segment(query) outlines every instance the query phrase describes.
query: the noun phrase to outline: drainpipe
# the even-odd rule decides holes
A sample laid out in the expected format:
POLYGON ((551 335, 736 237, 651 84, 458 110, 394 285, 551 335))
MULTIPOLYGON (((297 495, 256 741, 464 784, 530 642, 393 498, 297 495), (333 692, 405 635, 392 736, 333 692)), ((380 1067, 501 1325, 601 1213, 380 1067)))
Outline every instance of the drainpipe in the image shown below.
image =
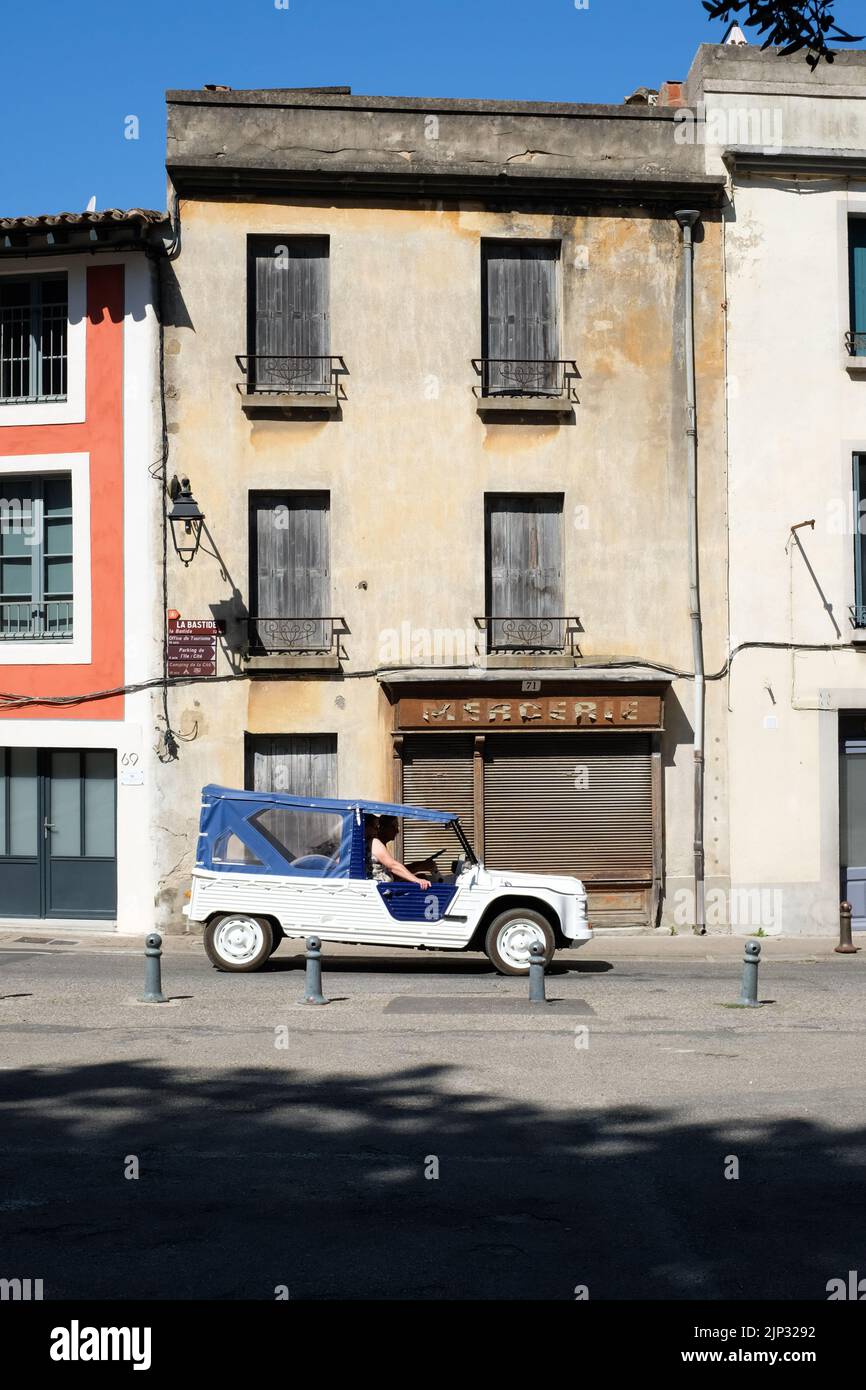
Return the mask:
POLYGON ((695 694, 694 699, 694 846, 695 933, 706 933, 704 833, 703 819, 704 795, 705 681, 699 580, 697 484, 697 426, 694 336, 694 228, 701 215, 696 209, 678 210, 674 215, 682 231, 684 279, 684 315, 687 419, 686 424, 687 456, 689 582, 689 610, 692 638, 695 694))

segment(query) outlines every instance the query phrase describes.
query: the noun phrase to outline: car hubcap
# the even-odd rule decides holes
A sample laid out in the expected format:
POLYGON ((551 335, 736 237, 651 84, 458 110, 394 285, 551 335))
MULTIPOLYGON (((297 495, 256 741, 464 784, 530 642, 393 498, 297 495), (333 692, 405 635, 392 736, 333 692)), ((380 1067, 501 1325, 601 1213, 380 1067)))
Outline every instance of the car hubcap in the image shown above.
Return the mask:
POLYGON ((514 920, 505 927, 500 934, 498 944, 501 957, 511 967, 528 968, 531 949, 536 946, 546 953, 546 944, 543 930, 535 923, 530 921, 514 920))
POLYGON ((242 918, 231 918, 221 923, 215 934, 215 948, 220 957, 232 964, 243 964, 253 959, 263 947, 264 941, 263 933, 260 925, 250 919, 242 918))

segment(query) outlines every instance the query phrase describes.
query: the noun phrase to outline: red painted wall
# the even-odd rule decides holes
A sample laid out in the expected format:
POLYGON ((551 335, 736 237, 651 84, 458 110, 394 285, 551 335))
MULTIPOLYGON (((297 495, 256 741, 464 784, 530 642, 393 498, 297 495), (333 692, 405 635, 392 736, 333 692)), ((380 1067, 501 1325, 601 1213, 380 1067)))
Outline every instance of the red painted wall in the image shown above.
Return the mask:
MULTIPOLYGON (((0 645, 0 691, 31 696, 77 695, 121 686, 124 680, 123 571, 123 353, 124 267, 101 265, 87 270, 86 383, 86 420, 81 424, 9 427, 0 429, 0 455, 22 455, 22 471, 27 471, 26 455, 83 452, 90 454, 92 645, 89 665, 3 665, 0 645)), ((34 705, 15 710, 0 710, 0 718, 122 719, 123 696, 66 707, 34 705)))

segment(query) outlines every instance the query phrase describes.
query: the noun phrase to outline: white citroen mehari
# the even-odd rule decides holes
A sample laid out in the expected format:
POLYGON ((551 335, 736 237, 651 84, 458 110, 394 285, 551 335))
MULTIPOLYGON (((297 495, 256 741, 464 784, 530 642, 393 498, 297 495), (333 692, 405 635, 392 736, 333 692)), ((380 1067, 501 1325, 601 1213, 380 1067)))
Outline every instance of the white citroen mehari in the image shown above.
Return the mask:
POLYGON ((284 937, 319 936, 323 941, 435 949, 483 950, 499 973, 516 976, 528 972, 531 947, 540 944, 549 963, 557 947, 576 948, 591 939, 583 882, 575 877, 489 870, 477 858, 455 814, 381 802, 309 798, 207 786, 203 791, 198 845, 187 914, 191 923, 203 924, 205 949, 213 965, 223 971, 248 972, 261 968, 284 937), (408 867, 431 882, 428 890, 400 880, 381 882, 369 876, 365 845, 365 816, 389 815, 405 822, 425 822, 427 845, 443 842, 408 867), (459 851, 445 874, 436 862, 449 851, 459 851))

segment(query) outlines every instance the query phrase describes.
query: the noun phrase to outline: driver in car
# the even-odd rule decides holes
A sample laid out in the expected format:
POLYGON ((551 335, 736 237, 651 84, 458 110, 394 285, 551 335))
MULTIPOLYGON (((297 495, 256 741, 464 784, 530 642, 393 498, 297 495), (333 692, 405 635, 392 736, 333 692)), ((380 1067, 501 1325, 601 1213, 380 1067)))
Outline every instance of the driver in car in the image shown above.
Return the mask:
POLYGON ((367 872, 368 876, 379 882, 388 882, 399 879, 415 884, 425 891, 431 887, 429 880, 417 876, 391 854, 387 847, 387 843, 395 839, 398 829, 397 817, 385 815, 379 817, 368 815, 365 819, 365 829, 367 872))

